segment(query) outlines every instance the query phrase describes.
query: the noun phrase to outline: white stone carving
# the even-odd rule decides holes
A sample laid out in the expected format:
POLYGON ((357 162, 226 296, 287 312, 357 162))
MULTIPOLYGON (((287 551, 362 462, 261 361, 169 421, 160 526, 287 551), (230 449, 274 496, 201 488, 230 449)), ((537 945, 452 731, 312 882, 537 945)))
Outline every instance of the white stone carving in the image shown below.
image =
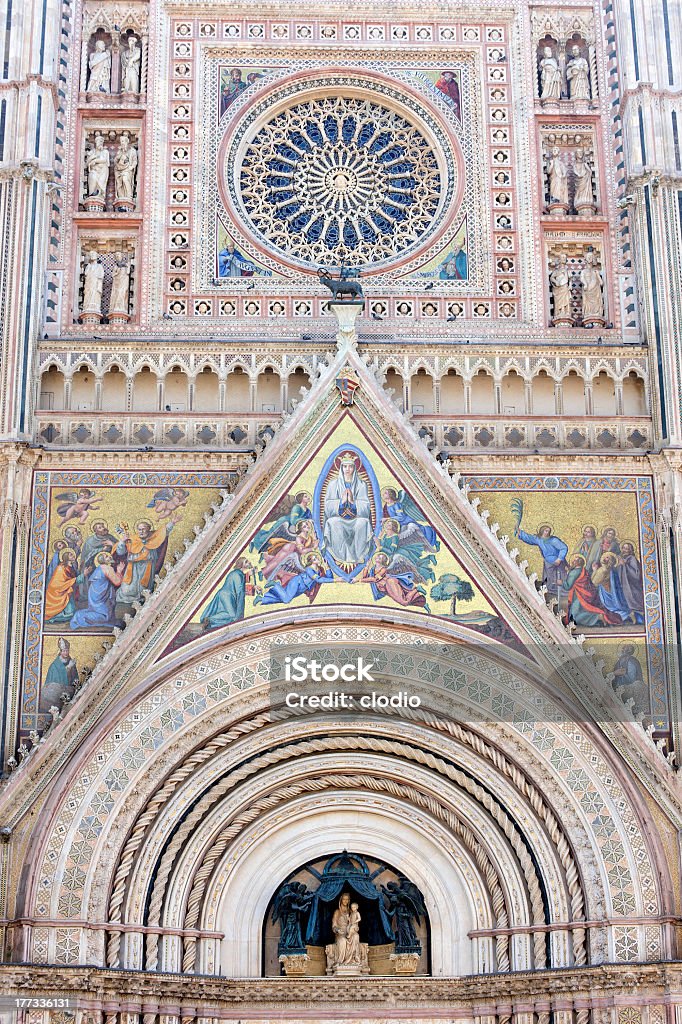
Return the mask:
POLYGON ((573 322, 571 307, 570 274, 567 257, 564 253, 560 253, 555 260, 554 268, 550 275, 550 280, 553 302, 553 321, 556 326, 571 326, 573 322))
POLYGON ((120 136, 119 145, 114 160, 115 192, 115 210, 127 212, 135 209, 136 180, 138 161, 138 153, 136 147, 131 144, 130 135, 126 131, 120 136))
POLYGON ((111 70, 112 66, 111 53, 104 40, 98 39, 88 61, 89 72, 87 90, 89 92, 111 93, 111 70))
POLYGON ((142 50, 139 45, 139 41, 136 36, 130 36, 128 40, 128 46, 123 48, 121 54, 121 93, 126 94, 139 94, 140 90, 142 50))
POLYGON ((604 316, 603 283, 602 276, 598 268, 594 251, 588 250, 585 256, 585 265, 579 274, 582 288, 582 314, 583 326, 601 326, 605 323, 604 316))
POLYGON ((98 132, 95 136, 94 146, 86 152, 85 161, 87 176, 87 193, 85 205, 90 212, 104 210, 106 203, 106 197, 110 168, 110 154, 104 143, 104 136, 98 132))
POLYGON ((104 277, 104 267, 99 261, 97 250, 90 250, 84 271, 84 284, 83 303, 81 315, 82 322, 100 322, 102 313, 102 297, 104 277))
POLYGON ((580 49, 577 45, 573 45, 570 52, 571 56, 567 64, 566 73, 569 97, 572 100, 588 100, 591 96, 589 63, 581 54, 580 49))
POLYGON ((112 273, 112 284, 109 305, 109 319, 111 323, 126 322, 129 318, 130 267, 126 252, 117 252, 114 267, 112 273))
POLYGON ((543 51, 543 57, 539 60, 540 82, 540 97, 542 100, 557 101, 561 99, 563 80, 562 72, 558 62, 550 46, 546 46, 543 51))
POLYGON ((575 186, 573 206, 578 214, 587 214, 595 212, 596 206, 592 177, 592 167, 588 161, 583 147, 578 147, 575 152, 573 168, 575 186))
POLYGON ((569 203, 568 186, 568 174, 566 164, 559 148, 554 146, 547 164, 549 187, 549 210, 554 211, 560 211, 567 212, 569 203))

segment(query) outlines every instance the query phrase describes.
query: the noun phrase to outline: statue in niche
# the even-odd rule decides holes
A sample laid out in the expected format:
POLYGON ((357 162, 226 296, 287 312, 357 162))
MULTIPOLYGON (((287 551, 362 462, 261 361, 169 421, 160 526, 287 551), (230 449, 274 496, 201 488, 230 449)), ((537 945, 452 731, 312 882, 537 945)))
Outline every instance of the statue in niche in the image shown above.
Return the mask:
POLYGON ((356 968, 351 973, 366 973, 367 945, 360 942, 359 929, 361 918, 357 903, 351 903, 351 898, 349 892, 344 892, 340 897, 338 906, 332 917, 332 928, 335 938, 335 942, 326 946, 327 964, 328 973, 337 968, 356 968))
POLYGON ((582 287, 582 315, 583 325, 602 325, 604 320, 603 283, 602 276, 597 266, 595 252, 590 250, 585 254, 585 265, 580 274, 580 279, 582 287))
POLYGON ((125 131, 120 137, 119 146, 114 159, 115 194, 116 206, 129 210, 134 209, 135 203, 134 199, 136 174, 138 162, 138 156, 137 149, 130 144, 130 135, 125 131))
POLYGON ((586 158, 583 147, 578 147, 575 152, 573 172, 575 181, 574 208, 578 212, 594 210, 596 206, 592 181, 592 168, 586 158))
POLYGON ((278 954, 300 954, 305 953, 306 949, 302 934, 302 917, 309 910, 313 895, 303 883, 294 881, 283 885, 276 895, 272 912, 272 923, 280 922, 280 937, 278 945, 278 954))
POLYGON ((422 895, 417 886, 402 876, 399 882, 390 882, 381 888, 387 902, 386 914, 395 921, 395 949, 397 953, 404 952, 421 952, 421 946, 413 924, 414 919, 419 923, 422 916, 426 916, 426 909, 422 895))
POLYGON ((97 200, 103 207, 105 203, 110 167, 110 154, 104 143, 104 136, 100 133, 96 133, 94 145, 87 153, 85 158, 87 174, 87 198, 97 200))
POLYGON ((547 165, 549 182, 549 205, 550 209, 558 207, 568 210, 568 180, 567 169, 559 148, 555 146, 551 151, 550 158, 547 165))
POLYGON ((139 46, 139 42, 136 36, 130 36, 128 39, 128 47, 122 49, 121 55, 122 75, 121 93, 139 94, 140 90, 140 80, 141 60, 142 52, 139 46))
POLYGON ((569 98, 573 100, 578 99, 589 99, 591 95, 590 89, 589 70, 589 66, 587 60, 581 55, 580 48, 575 44, 571 49, 571 58, 567 64, 566 73, 568 86, 569 98))
POLYGON ((573 324, 573 319, 571 308, 570 273, 566 254, 562 253, 556 258, 553 272, 550 276, 550 282, 554 307, 553 318, 555 324, 573 324))
POLYGON ((540 75, 540 96, 541 100, 548 100, 552 101, 561 99, 562 83, 562 73, 558 62, 550 46, 545 46, 543 52, 543 56, 539 63, 540 75))
POLYGON ((128 314, 129 306, 130 267, 126 253, 117 251, 112 276, 112 283, 109 307, 109 312, 128 314))
POLYGON ((111 54, 103 39, 98 39, 88 61, 89 72, 87 88, 88 92, 110 93, 111 85, 111 54))
POLYGON ((99 261, 97 251, 91 249, 85 266, 84 281, 83 312, 101 314, 104 268, 99 261))

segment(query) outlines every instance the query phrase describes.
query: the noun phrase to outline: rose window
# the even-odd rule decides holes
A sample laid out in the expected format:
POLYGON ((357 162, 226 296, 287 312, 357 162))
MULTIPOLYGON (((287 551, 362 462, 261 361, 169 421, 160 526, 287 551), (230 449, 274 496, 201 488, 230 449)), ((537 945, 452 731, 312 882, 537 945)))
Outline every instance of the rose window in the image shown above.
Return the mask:
POLYGON ((283 110, 261 125, 244 151, 238 173, 240 198, 253 230, 268 247, 278 249, 285 257, 310 264, 351 262, 359 266, 396 258, 423 244, 435 226, 442 199, 443 185, 441 169, 431 142, 423 129, 377 100, 354 97, 326 97, 304 101, 283 110))

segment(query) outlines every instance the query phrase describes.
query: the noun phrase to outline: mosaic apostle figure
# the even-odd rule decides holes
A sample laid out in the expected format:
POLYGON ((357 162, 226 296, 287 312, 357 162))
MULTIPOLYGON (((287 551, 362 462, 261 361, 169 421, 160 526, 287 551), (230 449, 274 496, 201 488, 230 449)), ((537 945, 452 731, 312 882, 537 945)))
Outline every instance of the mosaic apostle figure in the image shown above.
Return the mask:
POLYGON ((116 557, 126 559, 126 565, 122 583, 117 598, 120 603, 129 604, 142 599, 142 591, 153 587, 156 576, 163 564, 167 548, 168 538, 178 519, 173 517, 170 521, 155 529, 148 520, 140 520, 135 527, 135 536, 131 537, 127 524, 122 524, 123 535, 115 550, 116 557))
POLYGON ((89 74, 87 88, 87 92, 96 92, 109 93, 111 82, 111 53, 107 48, 104 40, 100 39, 95 42, 95 47, 88 60, 89 74))

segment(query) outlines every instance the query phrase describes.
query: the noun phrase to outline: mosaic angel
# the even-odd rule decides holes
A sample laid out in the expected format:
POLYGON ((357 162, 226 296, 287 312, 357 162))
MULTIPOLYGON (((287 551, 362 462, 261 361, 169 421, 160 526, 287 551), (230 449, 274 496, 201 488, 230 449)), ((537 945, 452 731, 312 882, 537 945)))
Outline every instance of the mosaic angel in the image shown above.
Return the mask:
POLYGON ((287 604, 299 596, 306 594, 310 602, 314 600, 322 584, 334 582, 335 578, 326 564, 321 554, 317 549, 306 553, 302 560, 302 571, 294 574, 281 574, 279 579, 268 584, 266 590, 262 595, 258 594, 254 597, 254 604, 261 604, 265 605, 282 603, 287 604))
POLYGON ((349 584, 369 583, 375 601, 381 600, 387 596, 403 607, 413 606, 424 608, 428 613, 430 610, 426 601, 426 594, 423 588, 417 585, 414 571, 401 573, 393 571, 389 568, 389 556, 379 550, 373 557, 368 565, 355 578, 348 580, 349 584))
POLYGON ((297 536, 296 525, 302 520, 312 520, 312 513, 310 507, 312 495, 304 490, 295 494, 287 494, 278 503, 272 511, 271 517, 267 522, 256 534, 250 544, 249 550, 262 552, 267 549, 271 541, 280 538, 286 541, 294 540, 297 536))
POLYGON ((90 512, 100 507, 101 500, 94 491, 86 488, 82 488, 76 492, 65 492, 56 496, 57 501, 62 502, 57 507, 57 512, 61 519, 60 525, 63 525, 73 519, 77 518, 81 524, 85 523, 90 512))

